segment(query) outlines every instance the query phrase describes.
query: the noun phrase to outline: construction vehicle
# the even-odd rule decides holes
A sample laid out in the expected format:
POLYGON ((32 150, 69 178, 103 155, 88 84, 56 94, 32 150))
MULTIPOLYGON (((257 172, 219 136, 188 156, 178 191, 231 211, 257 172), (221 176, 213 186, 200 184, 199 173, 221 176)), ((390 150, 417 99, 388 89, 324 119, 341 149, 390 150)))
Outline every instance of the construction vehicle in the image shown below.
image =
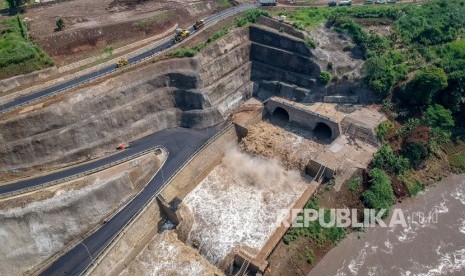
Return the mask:
POLYGON ((205 23, 205 20, 201 19, 203 20, 196 21, 196 22, 193 26, 194 30, 197 30, 203 27, 204 27, 205 23))
POLYGON ((175 39, 175 43, 181 42, 189 36, 190 36, 190 31, 183 29, 177 28, 176 31, 175 39))
POLYGON ((339 1, 338 5, 341 6, 351 6, 352 4, 352 0, 342 0, 340 1, 339 1))
POLYGON ((276 6, 278 1, 276 0, 261 0, 259 1, 260 5, 265 6, 276 6))
POLYGON ((127 65, 128 65, 129 62, 127 58, 122 58, 124 59, 120 59, 117 63, 118 64, 116 64, 118 68, 121 68, 127 65))

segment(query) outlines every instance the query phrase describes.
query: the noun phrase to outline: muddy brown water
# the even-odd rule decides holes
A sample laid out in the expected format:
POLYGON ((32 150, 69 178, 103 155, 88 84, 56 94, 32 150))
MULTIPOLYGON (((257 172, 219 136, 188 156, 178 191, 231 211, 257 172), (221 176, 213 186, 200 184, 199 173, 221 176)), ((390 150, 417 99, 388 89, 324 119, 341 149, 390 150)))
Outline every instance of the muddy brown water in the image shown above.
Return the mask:
POLYGON ((354 233, 329 252, 309 274, 309 276, 330 275, 340 276, 351 275, 382 275, 391 276, 400 275, 411 276, 456 275, 465 275, 465 174, 450 176, 434 186, 429 188, 415 198, 406 200, 394 207, 402 210, 407 220, 407 227, 397 226, 393 228, 370 228, 364 233, 354 233), (422 222, 420 218, 422 214, 425 218, 422 222))

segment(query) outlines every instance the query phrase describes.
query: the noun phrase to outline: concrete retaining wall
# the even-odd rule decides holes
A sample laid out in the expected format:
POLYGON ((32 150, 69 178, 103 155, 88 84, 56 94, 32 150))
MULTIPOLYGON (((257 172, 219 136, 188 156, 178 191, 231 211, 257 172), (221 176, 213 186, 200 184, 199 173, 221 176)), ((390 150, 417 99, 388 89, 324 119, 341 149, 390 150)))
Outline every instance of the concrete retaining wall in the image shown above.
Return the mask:
MULTIPOLYGON (((143 249, 157 232, 159 223, 163 217, 162 213, 156 199, 153 199, 141 212, 113 243, 108 249, 100 258, 97 263, 88 270, 85 275, 118 275, 143 249)), ((220 163, 227 145, 231 143, 237 142, 238 139, 234 125, 230 125, 226 130, 214 139, 194 156, 167 184, 161 193, 161 197, 167 202, 171 202, 175 199, 182 199, 200 183, 212 169, 220 163)))
POLYGON ((98 276, 103 275, 112 275, 117 276, 142 250, 157 232, 158 224, 162 218, 160 210, 157 202, 154 200, 147 205, 147 206, 134 221, 134 222, 125 229, 123 231, 119 237, 100 258, 95 265, 90 268, 85 274, 86 275, 98 276))
POLYGON ((177 198, 181 200, 197 186, 210 172, 215 166, 219 165, 224 154, 224 151, 228 145, 238 142, 238 136, 235 128, 231 125, 225 132, 197 154, 179 173, 175 175, 169 183, 161 193, 168 203, 177 198))
POLYGON ((318 123, 323 123, 327 125, 331 128, 332 134, 331 139, 335 139, 339 136, 341 132, 340 127, 338 123, 331 119, 305 109, 301 108, 282 102, 277 101, 271 98, 266 105, 266 109, 269 114, 271 114, 279 107, 285 109, 289 116, 289 122, 305 129, 314 130, 314 129, 318 123))

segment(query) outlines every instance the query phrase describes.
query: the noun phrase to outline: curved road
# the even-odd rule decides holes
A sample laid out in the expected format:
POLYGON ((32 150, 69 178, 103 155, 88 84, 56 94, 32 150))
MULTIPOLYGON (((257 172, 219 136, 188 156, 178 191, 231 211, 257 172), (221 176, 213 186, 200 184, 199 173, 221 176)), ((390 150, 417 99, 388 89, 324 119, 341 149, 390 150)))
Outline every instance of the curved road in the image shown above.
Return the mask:
MULTIPOLYGON (((41 185, 48 182, 71 176, 91 170, 157 146, 164 146, 169 152, 168 158, 160 170, 141 192, 132 199, 127 205, 100 228, 60 258, 44 271, 40 275, 79 275, 83 273, 120 231, 145 205, 154 195, 158 193, 168 179, 201 147, 212 137, 223 128, 225 124, 222 124, 201 130, 177 128, 164 130, 148 136, 133 142, 129 148, 117 154, 92 162, 47 175, 7 185, 0 186, 0 194, 12 192, 27 188, 41 185)), ((112 65, 77 78, 17 99, 0 107, 0 113, 4 112, 54 94, 117 70, 116 65, 112 65)), ((228 17, 252 8, 257 7, 256 3, 234 7, 209 17, 205 20, 207 25, 212 24, 228 17)), ((129 59, 129 64, 135 64, 174 45, 172 37, 161 42, 152 49, 129 59)), ((191 34, 196 32, 190 28, 191 34)))
MULTIPOLYGON (((16 99, 1 106, 0 107, 0 114, 16 108, 55 94, 92 80, 103 76, 118 70, 118 69, 115 63, 104 68, 76 78, 33 93, 16 99)), ((129 65, 137 63, 173 46, 174 44, 174 37, 160 41, 154 48, 128 59, 129 65)), ((205 21, 206 25, 210 25, 226 18, 259 6, 258 4, 249 4, 245 5, 241 5, 228 9, 206 18, 205 21)), ((189 30, 193 35, 196 31, 191 26, 189 30)))
MULTIPOLYGON (((137 195, 119 212, 92 234, 60 258, 44 271, 40 274, 45 276, 58 275, 80 275, 86 270, 95 258, 99 256, 105 248, 119 232, 145 205, 152 197, 158 193, 168 179, 201 147, 212 137, 225 127, 226 124, 221 124, 206 129, 200 130, 180 128, 167 129, 148 136, 136 141, 125 151, 109 158, 100 160, 81 166, 72 169, 42 177, 43 181, 65 176, 69 171, 75 172, 83 172, 89 168, 120 158, 157 146, 164 146, 169 152, 168 158, 160 170, 141 192, 137 195)), ((26 180, 30 185, 40 185, 42 182, 35 180, 26 180)))

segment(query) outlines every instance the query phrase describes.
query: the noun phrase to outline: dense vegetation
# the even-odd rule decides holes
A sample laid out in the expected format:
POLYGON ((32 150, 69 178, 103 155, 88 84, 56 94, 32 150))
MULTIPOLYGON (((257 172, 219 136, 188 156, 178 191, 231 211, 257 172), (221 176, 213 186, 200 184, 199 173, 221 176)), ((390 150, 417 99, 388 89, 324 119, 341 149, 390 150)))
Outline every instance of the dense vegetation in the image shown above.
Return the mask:
POLYGON ((0 78, 5 78, 20 74, 28 73, 53 65, 53 61, 36 45, 29 41, 27 29, 20 16, 16 16, 4 20, 0 22, 0 78))
POLYGON ((363 70, 365 82, 383 103, 383 108, 391 120, 380 125, 377 130, 378 138, 383 141, 381 149, 375 154, 372 168, 369 174, 370 183, 362 198, 365 205, 372 208, 389 208, 394 201, 394 195, 391 183, 393 179, 404 184, 411 195, 416 195, 423 185, 413 177, 415 170, 421 169, 422 164, 431 157, 446 162, 448 155, 452 166, 465 170, 465 148, 462 142, 458 142, 459 150, 454 143, 465 136, 465 30, 465 0, 437 0, 417 4, 377 5, 337 8, 310 8, 300 9, 294 12, 283 11, 297 28, 304 29, 323 23, 335 30, 349 35, 362 51, 365 62, 363 70), (382 26, 389 25, 389 32, 366 31, 364 25, 376 26, 377 22, 382 26))
POLYGON ((380 211, 382 208, 388 211, 383 215, 387 216, 393 203, 394 203, 395 198, 391 184, 390 178, 383 170, 376 168, 370 171, 370 175, 372 182, 371 186, 362 194, 364 204, 368 207, 380 211))

